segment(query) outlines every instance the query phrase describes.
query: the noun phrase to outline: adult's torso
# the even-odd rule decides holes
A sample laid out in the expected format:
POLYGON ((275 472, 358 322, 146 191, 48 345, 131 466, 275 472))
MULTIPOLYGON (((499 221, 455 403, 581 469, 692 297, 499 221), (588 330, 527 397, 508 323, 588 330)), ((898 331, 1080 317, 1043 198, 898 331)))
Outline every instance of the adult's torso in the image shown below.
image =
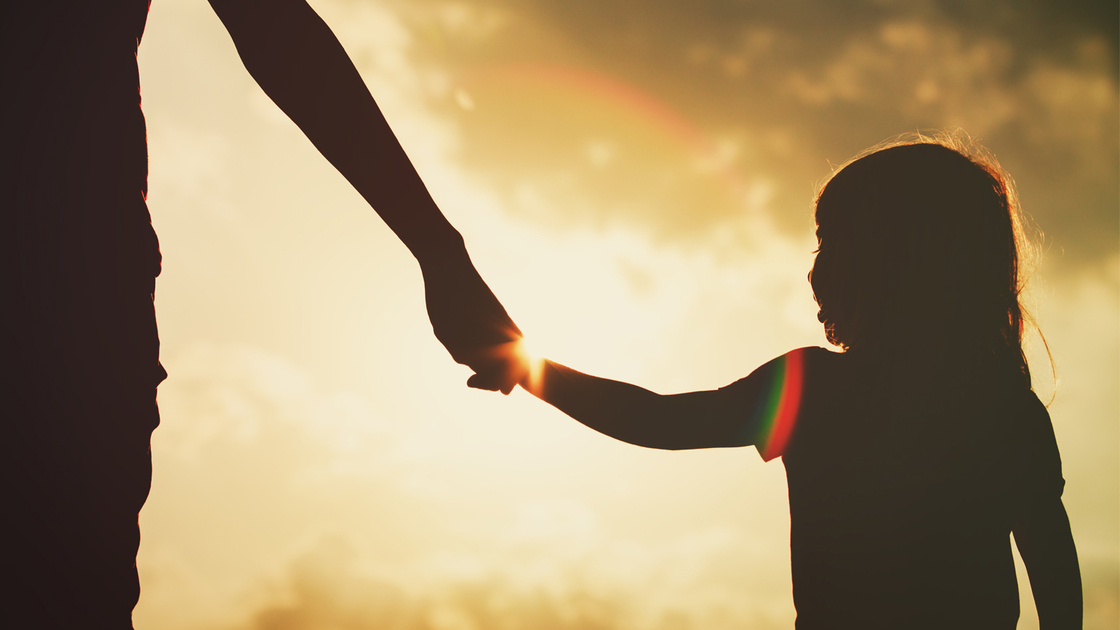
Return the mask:
POLYGON ((148 0, 6 2, 0 12, 0 78, 6 94, 0 105, 0 123, 3 127, 3 147, 0 154, 0 192, 3 196, 5 262, 9 272, 18 276, 4 278, 21 289, 46 284, 65 291, 71 285, 135 280, 149 282, 159 270, 159 253, 145 204, 147 171, 145 127, 141 111, 136 53, 148 10, 148 0))

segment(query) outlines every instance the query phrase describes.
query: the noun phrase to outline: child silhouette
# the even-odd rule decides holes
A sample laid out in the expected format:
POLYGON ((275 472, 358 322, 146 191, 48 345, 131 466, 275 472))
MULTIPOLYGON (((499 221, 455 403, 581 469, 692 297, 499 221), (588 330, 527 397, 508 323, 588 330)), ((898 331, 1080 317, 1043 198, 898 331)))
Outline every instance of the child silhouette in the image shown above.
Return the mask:
POLYGON ((593 377, 549 361, 522 387, 589 427, 630 444, 663 449, 689 449, 754 445, 765 460, 781 457, 787 472, 790 506, 793 591, 798 628, 1015 628, 1020 611, 1009 533, 1013 533, 1029 575, 1042 628, 1081 628, 1082 604, 1078 561, 1061 496, 1064 482, 1049 413, 1034 393, 1022 346, 1020 251, 1025 243, 1010 180, 987 153, 955 141, 922 138, 869 152, 836 171, 817 195, 815 211, 819 249, 809 278, 829 340, 843 351, 801 347, 770 361, 745 378, 717 390, 663 396, 630 384, 593 377))

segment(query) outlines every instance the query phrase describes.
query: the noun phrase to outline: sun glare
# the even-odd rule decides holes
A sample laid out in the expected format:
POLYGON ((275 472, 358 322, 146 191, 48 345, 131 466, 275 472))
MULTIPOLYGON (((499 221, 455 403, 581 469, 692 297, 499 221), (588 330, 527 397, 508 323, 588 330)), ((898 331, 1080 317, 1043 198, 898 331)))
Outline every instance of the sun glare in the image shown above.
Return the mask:
POLYGON ((523 338, 516 343, 514 350, 520 364, 526 367, 527 372, 521 383, 522 387, 533 394, 539 394, 542 381, 544 362, 544 357, 534 351, 526 338, 523 338))

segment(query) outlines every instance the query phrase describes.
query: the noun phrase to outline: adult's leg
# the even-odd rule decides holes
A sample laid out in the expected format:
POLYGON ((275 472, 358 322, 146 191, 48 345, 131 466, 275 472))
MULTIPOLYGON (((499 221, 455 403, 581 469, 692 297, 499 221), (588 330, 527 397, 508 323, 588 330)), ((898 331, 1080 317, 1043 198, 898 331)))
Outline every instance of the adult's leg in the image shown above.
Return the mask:
POLYGON ((150 434, 158 422, 155 394, 158 382, 165 376, 158 362, 158 345, 150 285, 105 281, 75 287, 31 287, 5 316, 1 409, 3 434, 0 444, 0 523, 4 535, 3 603, 0 607, 0 628, 131 628, 131 612, 140 594, 135 562, 139 542, 138 513, 147 496, 151 481, 150 434))

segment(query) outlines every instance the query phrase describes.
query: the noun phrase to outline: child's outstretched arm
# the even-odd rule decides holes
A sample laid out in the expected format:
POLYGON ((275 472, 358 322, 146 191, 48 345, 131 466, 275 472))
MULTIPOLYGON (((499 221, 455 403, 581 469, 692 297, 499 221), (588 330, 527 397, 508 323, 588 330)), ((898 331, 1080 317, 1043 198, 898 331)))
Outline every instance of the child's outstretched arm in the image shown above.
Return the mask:
POLYGON ((525 389, 588 427, 622 441, 643 447, 674 450, 742 446, 753 444, 739 395, 730 388, 669 395, 661 395, 631 384, 590 376, 546 359, 538 377, 521 383, 525 389))
POLYGON ((1027 570, 1038 613, 1041 630, 1082 629, 1083 603, 1079 565, 1068 518, 1060 497, 1053 497, 1025 512, 1014 526, 1014 538, 1027 570))

